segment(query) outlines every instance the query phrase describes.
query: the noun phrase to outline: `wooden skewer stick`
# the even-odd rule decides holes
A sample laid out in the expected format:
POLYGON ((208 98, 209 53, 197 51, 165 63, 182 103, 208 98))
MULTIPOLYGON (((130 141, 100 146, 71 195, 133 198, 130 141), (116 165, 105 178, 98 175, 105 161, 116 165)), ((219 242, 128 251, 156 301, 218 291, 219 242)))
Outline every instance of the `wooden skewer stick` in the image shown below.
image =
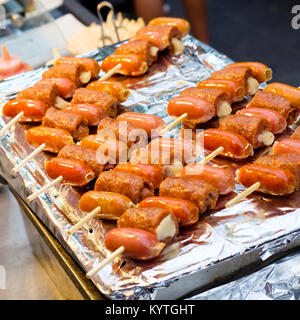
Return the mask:
POLYGON ((19 121, 19 120, 24 114, 24 112, 22 111, 17 115, 4 126, 0 131, 0 136, 1 136, 7 131, 15 124, 19 121))
POLYGON ((199 163, 204 164, 210 161, 224 151, 224 147, 222 146, 218 147, 217 149, 210 153, 210 154, 200 161, 199 162, 199 163))
POLYGON ((72 235, 74 233, 79 229, 86 223, 96 216, 98 214, 101 212, 101 207, 99 206, 92 211, 88 214, 75 225, 68 230, 66 231, 67 235, 72 235))
POLYGON ((24 159, 16 166, 12 169, 12 173, 16 173, 32 159, 37 156, 37 155, 43 151, 46 146, 46 144, 44 143, 41 145, 30 154, 24 159))
POLYGON ((39 195, 46 191, 53 186, 58 183, 61 183, 64 177, 60 176, 59 177, 49 183, 26 198, 26 201, 30 202, 37 198, 39 195))
POLYGON ((86 277, 90 279, 92 277, 101 269, 106 265, 117 257, 121 255, 125 250, 124 246, 121 246, 111 254, 98 265, 91 270, 86 274, 86 277))
POLYGON ((121 69, 122 65, 123 64, 117 64, 116 66, 107 72, 104 76, 99 79, 100 80, 107 80, 109 78, 119 70, 121 69))
POLYGON ((183 114, 179 117, 178 117, 172 122, 160 131, 159 134, 161 136, 176 126, 181 122, 188 117, 188 113, 185 113, 183 114))
POLYGON ((234 198, 228 202, 226 203, 225 207, 228 208, 238 203, 249 195, 254 192, 260 188, 261 184, 260 182, 256 182, 251 186, 238 195, 234 198))

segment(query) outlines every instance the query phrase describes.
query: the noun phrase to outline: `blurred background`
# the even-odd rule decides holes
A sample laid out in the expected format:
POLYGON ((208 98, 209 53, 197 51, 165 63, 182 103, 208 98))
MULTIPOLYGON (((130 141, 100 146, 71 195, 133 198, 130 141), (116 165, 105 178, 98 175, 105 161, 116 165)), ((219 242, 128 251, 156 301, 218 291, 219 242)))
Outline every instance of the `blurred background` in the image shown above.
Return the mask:
MULTIPOLYGON (((291 12, 293 7, 300 4, 298 0, 254 0, 250 1, 232 0, 223 1, 219 0, 110 0, 115 10, 115 17, 121 14, 121 20, 128 18, 126 22, 134 23, 140 16, 146 24, 153 17, 162 15, 187 18, 191 23, 193 35, 236 61, 242 61, 251 60, 260 61, 272 67, 274 71, 274 81, 280 81, 293 85, 299 85, 299 79, 300 61, 299 57, 300 45, 300 29, 296 30, 292 28, 292 19, 296 14, 291 12)), ((7 19, 5 31, 0 27, 0 45, 5 44, 13 55, 17 52, 25 62, 36 68, 52 58, 52 47, 57 47, 62 54, 76 54, 89 51, 93 48, 102 44, 99 40, 100 35, 99 20, 97 13, 98 0, 38 0, 0 0, 0 4, 5 6, 7 19), (92 26, 84 31, 84 26, 92 26)), ((102 8, 101 12, 105 18, 108 11, 102 8)), ((123 39, 127 38, 125 33, 123 39)), ((298 21, 300 27, 300 17, 298 21)), ((135 32, 134 27, 131 32, 135 32)))

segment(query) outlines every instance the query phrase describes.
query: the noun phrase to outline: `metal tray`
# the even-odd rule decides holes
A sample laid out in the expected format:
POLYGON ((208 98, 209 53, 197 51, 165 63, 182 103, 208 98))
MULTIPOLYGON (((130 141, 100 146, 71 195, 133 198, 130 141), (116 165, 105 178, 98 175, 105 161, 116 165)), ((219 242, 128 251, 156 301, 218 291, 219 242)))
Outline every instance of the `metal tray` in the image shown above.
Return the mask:
MULTIPOLYGON (((171 244, 167 246, 159 258, 148 262, 140 262, 119 258, 98 272, 92 279, 97 288, 109 299, 176 299, 189 294, 194 290, 199 290, 216 285, 218 280, 225 279, 249 265, 262 263, 276 254, 284 254, 288 249, 299 245, 300 218, 299 213, 299 192, 287 197, 271 197, 255 194, 230 209, 224 209, 224 204, 233 194, 220 198, 217 209, 204 215, 195 226, 182 229, 179 235, 171 244)), ((131 79, 124 77, 117 77, 130 87, 131 94, 126 102, 122 104, 122 110, 130 109, 134 111, 155 114, 161 117, 168 123, 172 120, 166 113, 166 105, 171 98, 187 87, 193 86, 199 81, 209 77, 211 72, 222 68, 232 60, 190 36, 186 36, 183 40, 185 48, 184 53, 179 56, 163 53, 146 75, 131 79)), ((28 205, 31 209, 49 229, 59 242, 84 270, 88 271, 108 254, 103 242, 106 232, 115 225, 104 221, 93 221, 67 239, 66 230, 82 216, 77 205, 81 193, 72 187, 58 185, 28 205)), ((43 168, 43 161, 47 158, 46 154, 41 155, 13 176, 10 171, 12 167, 33 150, 25 141, 25 127, 18 124, 13 132, 0 138, 0 173, 7 181, 12 189, 23 199, 49 180, 43 168)), ((2 102, 14 97, 17 92, 33 84, 40 79, 44 68, 8 79, 0 84, 0 91, 3 96, 2 102)), ((93 51, 85 56, 93 57, 99 61, 114 51, 116 45, 93 51)), ((170 131, 167 135, 174 137, 179 136, 180 126, 170 131)), ((238 166, 236 162, 226 161, 227 165, 238 166)), ((236 193, 244 189, 237 184, 236 193)), ((2 118, 0 125, 9 120, 2 118)), ((217 125, 212 121, 205 126, 217 125)), ((290 133, 291 127, 284 134, 290 133)))

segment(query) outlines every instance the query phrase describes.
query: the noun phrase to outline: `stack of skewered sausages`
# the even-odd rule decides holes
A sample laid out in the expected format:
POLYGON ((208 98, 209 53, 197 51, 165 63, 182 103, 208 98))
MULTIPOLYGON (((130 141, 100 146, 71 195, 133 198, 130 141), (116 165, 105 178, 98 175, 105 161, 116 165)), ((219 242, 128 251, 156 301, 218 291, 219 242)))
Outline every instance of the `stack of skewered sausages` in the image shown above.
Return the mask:
MULTIPOLYGON (((3 109, 3 115, 10 117, 20 115, 19 122, 43 123, 28 130, 26 136, 27 142, 35 147, 43 146, 42 150, 54 153, 58 156, 45 162, 45 168, 49 177, 65 184, 80 187, 90 184, 97 178, 93 190, 85 193, 79 201, 79 208, 84 212, 89 213, 100 207, 94 218, 116 220, 118 226, 107 234, 105 242, 107 248, 112 251, 122 248, 121 252, 126 256, 135 259, 147 260, 158 256, 167 242, 171 241, 178 233, 180 227, 190 226, 198 221, 199 215, 215 208, 218 198, 233 191, 235 183, 234 172, 230 169, 209 164, 191 163, 187 160, 195 156, 193 143, 183 138, 175 139, 161 137, 163 130, 169 126, 157 116, 132 112, 123 113, 117 116, 117 105, 126 100, 130 90, 117 81, 97 80, 101 68, 94 59, 63 57, 55 61, 55 65, 43 73, 43 79, 31 87, 20 92, 15 100, 8 102, 3 109), (146 138, 151 138, 150 143, 129 153, 129 149, 140 140, 130 133, 143 128, 146 138), (115 139, 109 139, 105 130, 113 131, 115 139), (164 149, 168 150, 169 162, 164 161, 164 149), (90 134, 89 127, 97 127, 97 134, 90 134), (126 129, 122 131, 119 125, 126 122, 126 129), (103 151, 99 157, 101 147, 103 151)), ((183 90, 179 96, 170 100, 166 111, 173 117, 182 117, 183 127, 193 129, 215 117, 220 117, 219 129, 207 129, 194 138, 204 140, 204 149, 212 153, 221 147, 217 155, 239 160, 253 155, 254 149, 273 145, 274 136, 283 132, 287 125, 295 121, 300 109, 300 90, 283 84, 271 83, 262 91, 258 89, 259 83, 271 80, 272 72, 267 66, 256 62, 232 64, 212 74, 210 79, 199 82, 196 87, 183 90), (251 102, 243 109, 232 115, 232 104, 243 100, 245 96, 253 96, 251 102)), ((176 53, 182 51, 181 37, 189 32, 189 23, 180 18, 157 18, 140 30, 134 38, 119 46, 115 53, 102 60, 101 69, 107 73, 114 68, 116 73, 132 76, 144 74, 156 59, 158 52, 169 48, 176 53)), ((237 172, 237 181, 247 187, 259 181, 259 191, 271 194, 284 195, 295 191, 299 184, 298 155, 290 154, 291 146, 294 153, 300 153, 299 129, 290 139, 285 139, 274 146, 274 155, 259 158, 255 163, 241 167, 237 172)))

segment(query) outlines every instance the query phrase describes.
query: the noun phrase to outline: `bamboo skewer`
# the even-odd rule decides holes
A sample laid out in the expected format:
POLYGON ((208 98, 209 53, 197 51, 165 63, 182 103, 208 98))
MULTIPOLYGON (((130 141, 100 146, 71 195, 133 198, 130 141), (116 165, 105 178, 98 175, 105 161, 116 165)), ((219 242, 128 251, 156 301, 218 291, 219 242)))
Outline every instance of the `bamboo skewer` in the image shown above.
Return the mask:
POLYGON ((4 126, 0 131, 0 136, 1 136, 7 131, 15 124, 19 121, 19 120, 24 114, 24 112, 22 111, 17 115, 4 126))
POLYGON ((251 186, 238 195, 234 198, 228 202, 226 203, 225 207, 228 208, 238 203, 249 195, 254 192, 260 188, 261 184, 260 182, 256 182, 251 186))
POLYGON ((218 147, 217 149, 210 153, 210 154, 200 161, 198 162, 201 164, 205 164, 210 161, 214 158, 220 154, 224 151, 224 147, 222 146, 218 147))
POLYGON ((119 70, 121 69, 122 65, 123 64, 117 64, 117 65, 107 72, 104 76, 99 79, 99 81, 106 80, 109 78, 119 70))
POLYGON ((32 159, 36 156, 43 151, 46 146, 46 144, 44 143, 41 145, 30 154, 24 159, 16 166, 12 169, 12 173, 16 173, 32 159))
POLYGON ((161 136, 176 126, 181 122, 188 117, 188 113, 185 113, 183 114, 179 117, 177 118, 172 122, 160 131, 159 134, 161 136))
POLYGON ((61 183, 64 177, 60 176, 59 177, 52 181, 35 192, 31 195, 26 198, 26 201, 30 202, 37 198, 39 195, 46 191, 51 187, 58 183, 61 183))
POLYGON ((121 255, 125 250, 124 246, 121 246, 111 254, 98 265, 91 270, 86 274, 86 277, 90 279, 91 278, 101 269, 106 265, 117 257, 121 255))
POLYGON ((67 235, 71 235, 77 231, 79 229, 86 223, 96 216, 98 214, 101 212, 101 206, 97 207, 83 218, 75 225, 68 230, 66 231, 67 235))

